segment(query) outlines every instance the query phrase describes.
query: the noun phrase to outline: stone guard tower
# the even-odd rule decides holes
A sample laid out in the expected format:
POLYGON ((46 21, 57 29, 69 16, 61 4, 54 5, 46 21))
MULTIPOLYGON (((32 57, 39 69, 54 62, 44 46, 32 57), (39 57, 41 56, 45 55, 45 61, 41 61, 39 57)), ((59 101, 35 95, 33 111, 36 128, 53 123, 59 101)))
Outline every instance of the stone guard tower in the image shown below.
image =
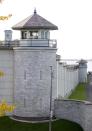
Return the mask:
MULTIPOLYGON (((56 74, 56 50, 57 52, 56 43, 57 45, 56 40, 50 40, 50 30, 56 30, 59 28, 37 14, 36 10, 34 10, 34 14, 12 27, 15 30, 20 30, 21 32, 21 39, 19 43, 20 46, 14 48, 14 75, 15 73, 14 79, 15 77, 14 84, 14 100, 16 105, 16 109, 14 113, 15 116, 20 117, 29 117, 33 118, 42 117, 49 117, 50 99, 51 76, 50 67, 51 65, 53 69, 53 77, 52 88, 53 86, 52 92, 53 102, 57 95, 57 89, 56 84, 57 86, 56 79, 57 81, 56 74)), ((54 107, 52 103, 53 109, 54 107)))
POLYGON ((87 82, 87 61, 82 59, 83 60, 81 60, 77 63, 79 63, 79 81, 80 83, 84 83, 87 82))

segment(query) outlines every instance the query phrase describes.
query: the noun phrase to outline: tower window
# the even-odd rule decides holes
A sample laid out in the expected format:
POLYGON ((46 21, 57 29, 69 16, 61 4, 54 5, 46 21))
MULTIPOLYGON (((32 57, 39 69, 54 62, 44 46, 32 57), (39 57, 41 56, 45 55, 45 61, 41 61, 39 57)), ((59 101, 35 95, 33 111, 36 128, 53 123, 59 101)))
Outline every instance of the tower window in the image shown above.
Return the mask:
POLYGON ((38 31, 32 31, 28 32, 30 33, 30 38, 33 39, 38 39, 38 31))
POLYGON ((45 39, 48 39, 48 31, 45 31, 45 39))
POLYGON ((41 31, 41 39, 44 39, 44 31, 41 31))
POLYGON ((33 34, 33 38, 38 39, 38 31, 36 31, 31 34, 33 34))
POLYGON ((40 71, 40 80, 42 80, 42 71, 40 71))
POLYGON ((24 70, 24 80, 26 80, 26 70, 24 70))
POLYGON ((24 97, 24 107, 26 107, 26 99, 24 97))
POLYGON ((22 31, 22 39, 26 39, 27 37, 27 31, 22 31))
POLYGON ((44 39, 48 39, 48 31, 41 31, 41 38, 44 39))
POLYGON ((38 31, 22 31, 21 33, 22 39, 38 39, 38 31))

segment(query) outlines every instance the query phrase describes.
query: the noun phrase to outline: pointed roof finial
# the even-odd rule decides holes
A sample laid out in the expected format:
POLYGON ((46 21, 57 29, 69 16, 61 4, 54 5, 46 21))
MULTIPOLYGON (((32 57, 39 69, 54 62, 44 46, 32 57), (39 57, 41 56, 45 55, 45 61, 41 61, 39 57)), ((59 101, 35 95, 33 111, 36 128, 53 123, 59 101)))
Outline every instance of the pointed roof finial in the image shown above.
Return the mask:
POLYGON ((34 14, 36 14, 37 13, 36 8, 34 10, 34 14))

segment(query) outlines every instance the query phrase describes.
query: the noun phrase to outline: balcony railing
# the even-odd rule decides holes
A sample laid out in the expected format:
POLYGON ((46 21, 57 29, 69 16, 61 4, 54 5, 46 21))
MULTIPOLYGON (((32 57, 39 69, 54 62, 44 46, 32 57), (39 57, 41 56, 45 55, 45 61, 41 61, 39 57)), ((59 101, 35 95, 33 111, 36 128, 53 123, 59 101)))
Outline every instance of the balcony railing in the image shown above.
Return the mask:
POLYGON ((57 46, 57 41, 55 40, 50 40, 36 39, 28 39, 22 40, 21 38, 21 40, 7 41, 0 41, 0 47, 47 47, 56 48, 57 46))

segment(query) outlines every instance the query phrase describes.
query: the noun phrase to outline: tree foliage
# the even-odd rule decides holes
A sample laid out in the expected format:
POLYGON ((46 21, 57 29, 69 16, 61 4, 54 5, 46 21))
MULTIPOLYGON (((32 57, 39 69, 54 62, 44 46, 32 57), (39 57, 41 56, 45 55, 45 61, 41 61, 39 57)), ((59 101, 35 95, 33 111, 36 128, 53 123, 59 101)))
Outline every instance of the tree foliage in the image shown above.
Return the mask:
POLYGON ((12 111, 16 108, 14 107, 16 106, 8 104, 5 100, 2 100, 0 103, 0 117, 3 116, 5 116, 7 112, 14 112, 12 111))

